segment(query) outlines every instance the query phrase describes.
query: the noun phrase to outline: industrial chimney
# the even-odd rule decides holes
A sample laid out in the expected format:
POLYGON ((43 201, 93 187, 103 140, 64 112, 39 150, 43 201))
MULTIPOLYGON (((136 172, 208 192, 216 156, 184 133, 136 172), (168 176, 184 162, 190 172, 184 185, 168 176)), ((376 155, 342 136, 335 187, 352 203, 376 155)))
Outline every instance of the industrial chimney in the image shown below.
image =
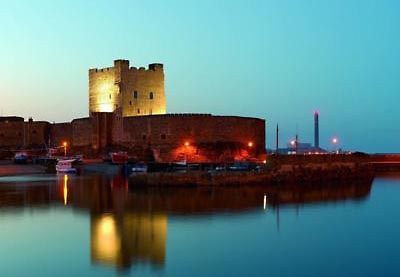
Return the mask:
POLYGON ((315 148, 319 148, 319 113, 320 112, 316 111, 314 113, 314 146, 315 148))

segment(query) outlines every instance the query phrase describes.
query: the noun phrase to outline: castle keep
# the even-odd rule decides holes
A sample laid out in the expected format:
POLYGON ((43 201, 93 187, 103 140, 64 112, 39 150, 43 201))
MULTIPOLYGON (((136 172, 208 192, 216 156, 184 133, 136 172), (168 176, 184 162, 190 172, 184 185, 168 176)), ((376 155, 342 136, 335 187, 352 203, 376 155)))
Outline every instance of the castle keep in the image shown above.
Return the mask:
POLYGON ((129 67, 129 60, 115 60, 113 68, 89 69, 89 117, 76 119, 71 122, 50 124, 49 122, 28 120, 26 123, 22 117, 0 117, 0 157, 9 151, 24 148, 40 148, 60 146, 66 141, 69 146, 69 154, 80 153, 88 157, 98 157, 103 156, 112 151, 124 150, 138 160, 155 160, 161 162, 170 162, 184 159, 190 162, 225 162, 244 159, 264 159, 265 149, 265 119, 231 116, 214 116, 210 114, 166 114, 166 104, 164 86, 164 73, 162 64, 150 64, 148 69, 129 67))
POLYGON ((89 69, 89 112, 113 112, 120 111, 123 116, 137 116, 157 114, 166 114, 166 106, 164 86, 164 73, 162 64, 150 64, 148 69, 143 68, 129 67, 129 60, 114 60, 114 67, 99 69, 89 69))

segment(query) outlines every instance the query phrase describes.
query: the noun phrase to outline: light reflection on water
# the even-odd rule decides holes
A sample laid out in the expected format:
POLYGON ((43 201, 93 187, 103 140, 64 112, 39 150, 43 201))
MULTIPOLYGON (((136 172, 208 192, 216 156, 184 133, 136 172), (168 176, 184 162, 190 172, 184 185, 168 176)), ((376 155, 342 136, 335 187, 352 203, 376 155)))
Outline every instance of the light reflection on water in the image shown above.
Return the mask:
POLYGON ((34 276, 115 276, 116 271, 124 275, 198 275, 245 275, 298 276, 374 275, 383 268, 390 273, 400 272, 395 258, 387 256, 393 254, 400 245, 396 233, 399 229, 399 219, 400 204, 395 201, 400 192, 400 180, 397 175, 376 179, 371 194, 371 183, 296 187, 277 187, 154 189, 133 188, 121 177, 108 178, 98 175, 80 177, 43 175, 33 177, 0 179, 0 258, 0 272, 7 276, 29 275, 34 276), (361 267, 359 254, 367 260, 376 260, 376 252, 386 255, 386 262, 380 261, 361 267), (69 261, 69 266, 61 266, 59 259, 69 261), (378 231, 380 236, 373 235, 366 230, 378 231), (378 222, 383 229, 377 227, 378 222))

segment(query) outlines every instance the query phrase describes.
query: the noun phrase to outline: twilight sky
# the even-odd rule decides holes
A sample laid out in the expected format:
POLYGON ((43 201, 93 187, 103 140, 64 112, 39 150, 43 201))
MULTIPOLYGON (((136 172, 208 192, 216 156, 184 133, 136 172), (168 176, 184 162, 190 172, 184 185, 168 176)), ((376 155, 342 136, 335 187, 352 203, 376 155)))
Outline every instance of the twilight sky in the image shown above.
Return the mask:
POLYGON ((400 152, 400 126, 396 122, 399 116, 400 84, 400 1, 394 0, 300 0, 187 1, 91 1, 0 1, 0 62, 0 107, 3 115, 17 115, 42 120, 61 122, 88 115, 88 68, 112 66, 114 59, 129 59, 134 66, 146 66, 150 63, 159 62, 164 64, 166 80, 167 109, 170 114, 187 112, 259 117, 267 119, 267 147, 275 148, 274 134, 276 123, 281 127, 281 146, 295 136, 297 126, 300 142, 313 142, 313 110, 320 110, 320 145, 330 148, 330 137, 338 136, 342 148, 372 152, 400 152))

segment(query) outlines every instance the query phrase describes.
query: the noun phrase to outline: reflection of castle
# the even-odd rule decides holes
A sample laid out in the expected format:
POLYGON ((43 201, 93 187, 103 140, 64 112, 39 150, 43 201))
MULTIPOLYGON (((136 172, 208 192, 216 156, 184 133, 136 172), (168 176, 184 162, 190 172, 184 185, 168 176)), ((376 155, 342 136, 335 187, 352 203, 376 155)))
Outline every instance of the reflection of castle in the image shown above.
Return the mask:
POLYGON ((165 260, 166 246, 167 222, 167 216, 163 214, 127 213, 120 217, 110 214, 93 215, 91 218, 91 253, 92 261, 109 264, 121 268, 129 267, 134 262, 149 262, 155 265, 163 265, 165 260))
POLYGON ((223 211, 240 212, 252 209, 263 209, 263 204, 275 208, 278 217, 280 205, 329 202, 343 200, 362 201, 370 194, 372 182, 367 180, 348 184, 337 184, 333 187, 326 184, 308 186, 282 187, 274 186, 234 187, 169 189, 127 190, 123 182, 119 185, 116 179, 111 187, 110 181, 100 176, 81 178, 71 178, 59 177, 58 186, 54 186, 54 181, 43 181, 32 186, 29 182, 17 185, 2 183, 0 187, 0 207, 17 208, 57 205, 70 207, 88 212, 90 216, 90 242, 92 262, 111 265, 119 269, 126 269, 133 265, 141 263, 148 263, 154 266, 163 266, 166 259, 166 247, 168 218, 171 214, 175 216, 217 213, 223 211))

